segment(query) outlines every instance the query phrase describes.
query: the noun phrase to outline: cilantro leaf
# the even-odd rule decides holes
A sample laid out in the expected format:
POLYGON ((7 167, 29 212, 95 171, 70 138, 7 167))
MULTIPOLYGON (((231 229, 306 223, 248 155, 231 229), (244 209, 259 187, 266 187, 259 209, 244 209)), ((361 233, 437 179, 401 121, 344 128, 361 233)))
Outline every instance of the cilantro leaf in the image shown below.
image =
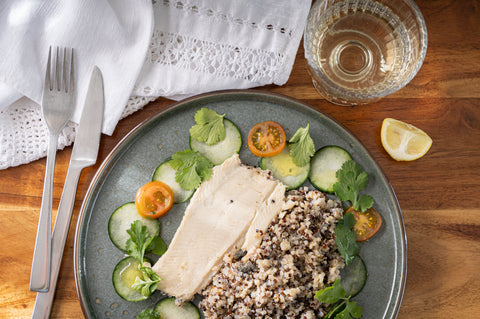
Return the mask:
POLYGON ((361 318, 362 314, 362 307, 358 306, 357 302, 351 301, 347 301, 346 304, 345 308, 335 316, 335 319, 346 319, 357 318, 361 318))
POLYGON ((153 236, 149 236, 147 229, 147 227, 142 224, 138 219, 131 224, 131 228, 126 231, 131 236, 127 241, 127 251, 129 255, 133 257, 138 261, 141 266, 144 260, 144 255, 147 248, 153 240, 154 238, 153 236))
POLYGON ((184 190, 192 190, 198 187, 203 180, 208 180, 212 173, 212 167, 214 166, 208 159, 197 152, 190 149, 178 152, 172 156, 171 166, 176 170, 175 179, 184 190))
POLYGON ((144 309, 136 318, 137 319, 161 319, 161 317, 159 313, 153 309, 146 308, 148 309, 144 309))
POLYGON ((371 196, 363 194, 361 194, 358 198, 356 205, 358 209, 357 211, 363 212, 372 207, 373 205, 373 199, 371 196))
POLYGON ((292 137, 289 141, 289 152, 293 159, 295 164, 300 167, 307 165, 310 161, 310 157, 314 155, 315 149, 314 143, 309 133, 309 124, 304 128, 300 127, 292 137))
POLYGON ((160 256, 164 254, 165 253, 167 249, 167 245, 166 244, 161 237, 157 236, 155 236, 147 248, 147 252, 148 251, 160 256))
POLYGON ((318 300, 323 303, 329 303, 331 304, 336 302, 346 297, 346 293, 344 289, 341 285, 341 283, 340 279, 336 279, 333 285, 329 287, 327 287, 322 290, 317 291, 314 297, 318 300))
POLYGON ((336 238, 335 239, 339 252, 341 253, 345 260, 347 266, 355 257, 359 252, 360 247, 356 240, 356 233, 352 228, 356 222, 354 218, 352 213, 347 213, 337 224, 335 231, 336 238))
POLYGON ((137 276, 131 288, 140 292, 144 297, 150 297, 156 290, 161 279, 158 274, 157 274, 149 267, 140 267, 142 274, 143 279, 137 276))
POLYGON ((172 167, 178 170, 181 166, 189 166, 193 164, 195 162, 197 153, 190 149, 186 149, 188 150, 176 152, 172 157, 171 164, 172 167))
POLYGON ((223 123, 223 119, 226 114, 220 115, 213 110, 204 107, 195 113, 195 120, 197 124, 190 128, 190 134, 192 137, 200 142, 204 142, 208 145, 213 145, 225 139, 225 127, 223 123))
POLYGON ((194 163, 189 166, 181 167, 182 169, 177 170, 175 177, 175 179, 180 185, 183 189, 188 190, 192 190, 198 188, 201 183, 202 180, 197 171, 197 164, 194 163))
POLYGON ((341 168, 335 173, 338 180, 333 186, 335 192, 338 198, 342 201, 350 201, 353 207, 356 211, 363 212, 373 206, 373 198, 365 194, 358 196, 358 193, 368 185, 369 178, 367 173, 362 171, 361 167, 352 160, 344 162, 341 168))

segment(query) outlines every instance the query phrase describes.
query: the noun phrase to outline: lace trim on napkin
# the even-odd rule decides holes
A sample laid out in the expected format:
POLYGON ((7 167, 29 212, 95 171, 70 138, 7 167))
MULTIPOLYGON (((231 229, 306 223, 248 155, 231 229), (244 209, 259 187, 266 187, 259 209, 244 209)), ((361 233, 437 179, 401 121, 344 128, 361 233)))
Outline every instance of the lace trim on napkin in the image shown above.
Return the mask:
MULTIPOLYGON (((262 50, 258 50, 205 41, 173 33, 168 33, 158 30, 154 30, 150 47, 146 60, 147 63, 167 65, 186 70, 199 72, 215 76, 233 78, 245 80, 252 82, 273 82, 273 79, 283 70, 285 63, 285 54, 262 50), (225 64, 225 59, 230 60, 225 64)), ((148 86, 140 89, 145 95, 162 95, 163 91, 148 86)), ((139 90, 137 86, 135 89, 139 90)))
MULTIPOLYGON (((40 106, 32 102, 31 103, 14 105, 0 113, 0 122, 5 123, 0 128, 0 170, 11 166, 15 166, 33 161, 46 156, 48 141, 48 129, 42 117, 40 106)), ((75 134, 74 129, 75 124, 69 123, 64 129, 59 137, 58 148, 62 149, 73 142, 75 134)))
MULTIPOLYGON (((5 123, 5 125, 0 125, 0 169, 3 169, 31 162, 46 156, 48 141, 48 129, 43 119, 41 112, 41 107, 35 103, 30 101, 29 103, 16 103, 7 109, 0 112, 0 123, 5 123)), ((131 96, 121 116, 123 118, 139 110, 156 98, 154 97, 145 97, 131 96)), ((76 132, 77 124, 69 122, 60 135, 58 145, 58 149, 62 149, 67 146, 70 146, 74 141, 76 132)))

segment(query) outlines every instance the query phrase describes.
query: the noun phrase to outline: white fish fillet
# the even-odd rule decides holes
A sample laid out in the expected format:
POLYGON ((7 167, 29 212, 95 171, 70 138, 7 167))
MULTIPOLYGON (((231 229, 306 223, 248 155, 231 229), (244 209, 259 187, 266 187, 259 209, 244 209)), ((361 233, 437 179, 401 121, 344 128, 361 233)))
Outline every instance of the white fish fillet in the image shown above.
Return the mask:
POLYGON ((158 289, 168 294, 184 300, 190 300, 210 282, 213 276, 221 265, 224 254, 232 252, 240 247, 249 251, 261 242, 256 233, 256 229, 264 230, 281 209, 284 199, 285 185, 272 178, 267 178, 266 174, 258 169, 242 165, 237 154, 226 160, 222 165, 214 167, 212 177, 198 188, 191 200, 180 225, 167 251, 152 268, 161 278, 158 289))

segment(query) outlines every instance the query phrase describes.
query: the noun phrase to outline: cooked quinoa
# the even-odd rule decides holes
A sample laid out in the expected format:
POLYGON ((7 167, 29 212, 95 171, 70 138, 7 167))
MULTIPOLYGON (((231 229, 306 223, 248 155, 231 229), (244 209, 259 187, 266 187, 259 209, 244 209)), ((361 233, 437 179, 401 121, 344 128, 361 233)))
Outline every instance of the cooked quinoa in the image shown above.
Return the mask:
POLYGON ((302 188, 288 192, 282 210, 262 235, 262 242, 253 254, 245 256, 246 252, 241 250, 224 258, 224 265, 213 278, 212 283, 205 288, 200 306, 207 318, 320 318, 326 314, 323 305, 314 298, 315 292, 332 284, 340 276, 340 269, 344 267, 344 261, 337 249, 334 232, 338 221, 344 216, 340 201, 329 199, 320 191, 302 188))

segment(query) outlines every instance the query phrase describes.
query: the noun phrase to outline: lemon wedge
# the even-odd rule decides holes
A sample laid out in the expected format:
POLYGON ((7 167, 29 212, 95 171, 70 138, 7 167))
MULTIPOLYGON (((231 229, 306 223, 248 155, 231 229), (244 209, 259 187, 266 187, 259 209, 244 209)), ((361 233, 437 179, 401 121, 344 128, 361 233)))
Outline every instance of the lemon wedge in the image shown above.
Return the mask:
POLYGON ((398 161, 410 161, 415 160, 425 155, 432 145, 432 139, 422 130, 410 124, 391 118, 385 118, 382 125, 381 132, 381 143, 389 155, 394 159, 398 161))

